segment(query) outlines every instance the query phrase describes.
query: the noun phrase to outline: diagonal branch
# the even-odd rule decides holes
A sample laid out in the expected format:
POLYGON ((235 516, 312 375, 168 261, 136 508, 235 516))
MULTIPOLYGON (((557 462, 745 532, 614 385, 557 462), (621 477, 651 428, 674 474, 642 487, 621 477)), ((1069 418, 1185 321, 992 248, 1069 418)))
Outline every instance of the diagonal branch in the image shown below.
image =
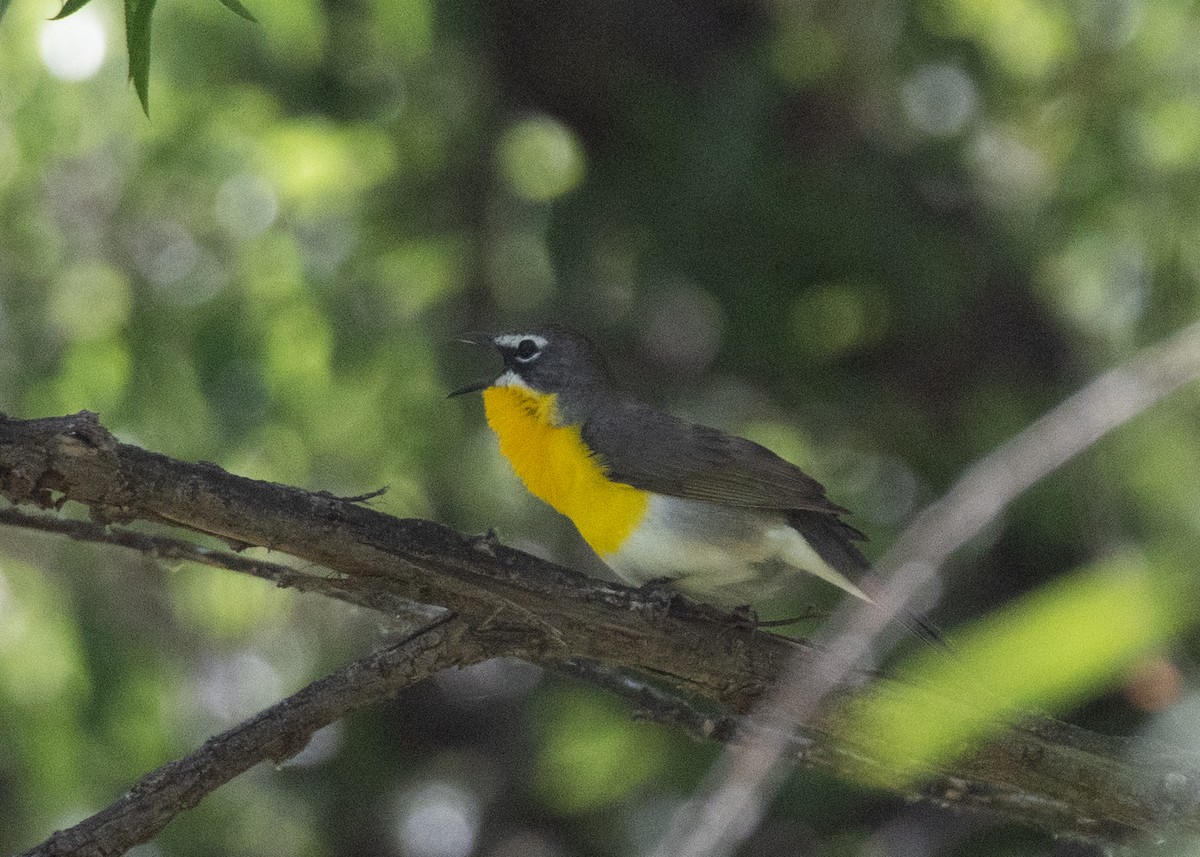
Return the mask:
MULTIPOLYGON (((236 546, 264 545, 332 570, 328 579, 262 563, 236 570, 292 583, 394 615, 436 609, 443 618, 437 633, 454 633, 455 644, 427 668, 505 654, 575 671, 589 681, 635 698, 641 707, 700 735, 723 739, 765 693, 800 644, 752 630, 711 609, 678 600, 667 611, 659 598, 583 576, 486 539, 469 539, 430 521, 395 519, 323 494, 237 477, 212 465, 183 463, 117 441, 87 412, 72 416, 25 421, 0 418, 0 497, 50 508, 75 500, 88 506, 95 522, 32 523, 23 515, 4 515, 3 521, 163 555, 178 555, 234 569, 243 558, 155 536, 147 539, 108 524, 139 519, 215 535, 236 546), (652 678, 652 685, 627 675, 627 669, 652 678)), ((992 812, 1060 834, 1110 842, 1200 830, 1200 805, 1181 784, 1200 782, 1200 763, 1177 751, 1128 757, 1127 743, 1039 719, 1002 731, 956 763, 927 790, 911 786, 905 796, 992 812), (1088 783, 1067 801, 1061 799, 1063 781, 1088 783)), ((849 779, 873 761, 838 743, 837 704, 799 734, 785 736, 787 756, 849 779)), ((246 724, 269 756, 295 745, 263 714, 246 724)), ((188 795, 193 805, 203 791, 189 791, 184 768, 166 767, 167 775, 136 788, 188 795)), ((349 710, 400 685, 375 685, 373 690, 330 705, 329 712, 349 710)), ((210 789, 224 779, 205 780, 210 789)))
MULTIPOLYGON (((930 584, 947 557, 991 523, 1016 497, 1111 431, 1200 376, 1200 323, 1194 323, 1094 380, 967 470, 945 496, 921 512, 879 564, 886 581, 874 594, 877 606, 845 603, 823 630, 819 647, 798 654, 760 708, 760 717, 781 717, 800 728, 821 722, 823 702, 856 673, 871 667, 878 655, 873 646, 883 629, 930 584)), ((733 853, 760 821, 785 772, 781 762, 787 757, 788 739, 783 733, 762 732, 729 748, 703 788, 704 793, 677 813, 672 830, 656 854, 660 857, 723 857, 733 853)))
POLYGON ((770 684, 796 643, 731 626, 725 614, 680 600, 670 616, 663 616, 662 601, 619 585, 604 583, 486 539, 470 539, 431 521, 395 518, 322 494, 236 476, 210 464, 189 464, 116 441, 89 412, 71 416, 24 421, 0 419, 0 495, 15 503, 34 503, 50 509, 69 500, 83 503, 100 524, 141 520, 169 524, 212 535, 238 546, 262 545, 323 566, 341 575, 339 584, 386 612, 394 612, 396 601, 449 607, 474 627, 509 628, 530 640, 521 656, 538 663, 576 654, 656 671, 694 692, 710 696, 735 709, 744 709, 770 684))
POLYGON ((490 646, 468 632, 462 622, 446 617, 406 636, 400 641, 346 665, 225 732, 208 739, 197 751, 148 773, 116 802, 71 828, 57 832, 21 857, 112 857, 153 838, 178 814, 195 806, 211 791, 263 761, 283 762, 303 749, 314 732, 360 707, 390 695, 449 666, 465 665, 504 653, 503 647, 490 646))

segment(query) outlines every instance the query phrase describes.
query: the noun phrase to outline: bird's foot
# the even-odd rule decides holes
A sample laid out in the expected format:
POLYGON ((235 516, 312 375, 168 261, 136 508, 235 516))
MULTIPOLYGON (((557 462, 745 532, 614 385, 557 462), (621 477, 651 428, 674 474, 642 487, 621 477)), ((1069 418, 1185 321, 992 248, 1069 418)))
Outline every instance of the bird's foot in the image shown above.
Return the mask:
POLYGON ((672 586, 672 579, 664 577, 651 580, 641 585, 635 590, 639 603, 650 611, 654 616, 665 617, 671 616, 674 606, 678 603, 679 595, 672 586))
POLYGON ((466 538, 467 545, 475 550, 493 557, 495 556, 495 548, 500 546, 501 543, 494 528, 489 528, 486 533, 470 536, 466 538))
POLYGON ((747 632, 753 632, 765 627, 770 627, 771 623, 760 620, 755 610, 749 605, 740 605, 729 609, 720 610, 716 620, 721 627, 721 635, 731 641, 736 637, 747 632))
POLYGON ((755 610, 749 605, 740 605, 733 607, 728 614, 734 618, 731 624, 735 627, 753 630, 761 626, 761 622, 755 610))

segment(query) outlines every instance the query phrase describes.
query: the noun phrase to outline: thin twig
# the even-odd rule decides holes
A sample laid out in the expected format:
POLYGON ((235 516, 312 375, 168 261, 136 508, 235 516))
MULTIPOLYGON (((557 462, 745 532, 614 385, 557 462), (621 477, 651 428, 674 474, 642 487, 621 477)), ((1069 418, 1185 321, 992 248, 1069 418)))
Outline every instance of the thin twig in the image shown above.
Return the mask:
MULTIPOLYGON (((884 585, 873 594, 876 604, 844 603, 814 641, 815 649, 800 653, 758 709, 757 718, 804 728, 818 717, 823 701, 854 672, 870 668, 880 655, 873 650, 881 631, 924 592, 947 557, 991 523, 1015 498, 1102 437, 1184 385, 1200 378, 1200 326, 1197 322, 1101 376, 971 467, 940 500, 926 508, 910 525, 879 564, 884 585)), ((698 797, 681 808, 656 853, 657 857, 728 857, 758 826, 785 773, 780 763, 787 753, 788 729, 754 730, 753 737, 730 746, 710 774, 698 797)))
POLYGON ((686 699, 662 686, 648 682, 630 671, 590 659, 574 658, 553 666, 554 670, 610 692, 628 701, 633 707, 635 716, 681 729, 697 740, 725 740, 734 733, 732 725, 739 719, 698 700, 686 699))
MULTIPOLYGON (((596 661, 577 659, 555 666, 554 670, 601 688, 629 702, 635 717, 681 729, 695 740, 714 740, 726 743, 744 738, 747 731, 765 729, 762 720, 751 715, 737 716, 715 711, 702 700, 690 700, 628 672, 596 661)), ((971 810, 1000 821, 1021 823, 1035 807, 1039 815, 1060 819, 1059 830, 1078 825, 1077 807, 1064 794, 1032 796, 1026 789, 1004 782, 993 782, 981 788, 980 783, 952 774, 935 774, 921 784, 923 797, 939 805, 971 810)), ((1014 758, 1025 760, 1040 758, 1044 752, 1058 754, 1062 744, 1093 745, 1098 739, 1114 757, 1128 758, 1137 753, 1138 763, 1148 775, 1143 782, 1159 788, 1164 802, 1169 802, 1187 777, 1177 769, 1178 753, 1173 747, 1156 747, 1130 739, 1097 735, 1058 721, 1032 720, 1015 728, 1022 736, 1021 750, 1014 758)), ((854 750, 793 729, 767 726, 785 743, 785 757, 798 765, 819 770, 846 770, 870 761, 856 754, 854 750)), ((1108 824, 1095 818, 1091 841, 1105 841, 1108 824)))
POLYGON ((343 575, 328 576, 309 573, 278 563, 241 556, 228 551, 210 548, 176 538, 133 531, 115 526, 42 514, 27 514, 13 507, 0 508, 0 525, 64 535, 74 540, 115 546, 136 551, 155 559, 171 562, 190 562, 248 575, 271 582, 281 588, 291 588, 301 592, 315 593, 406 619, 418 626, 442 617, 445 609, 422 604, 376 591, 366 593, 343 575))

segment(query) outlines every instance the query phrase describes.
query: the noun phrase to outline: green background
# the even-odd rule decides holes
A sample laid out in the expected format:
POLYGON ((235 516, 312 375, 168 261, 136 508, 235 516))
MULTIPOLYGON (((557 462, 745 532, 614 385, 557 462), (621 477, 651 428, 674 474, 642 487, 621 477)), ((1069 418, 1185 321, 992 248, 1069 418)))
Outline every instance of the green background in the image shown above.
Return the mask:
MULTIPOLYGON (((254 26, 211 0, 161 0, 154 17, 149 119, 128 82, 121 7, 102 0, 53 25, 54 2, 14 0, 0 27, 0 411, 23 418, 92 410, 123 440, 241 474, 346 495, 390 487, 372 506, 393 515, 430 517, 473 534, 495 526, 504 541, 572 565, 596 569, 568 525, 525 495, 497 454, 477 401, 443 396, 496 367, 455 337, 553 320, 581 326, 609 351, 622 383, 675 412, 755 438, 815 474, 869 535, 874 556, 965 467, 1098 373, 1195 318, 1200 255, 1200 10, 1182 0, 939 0, 806 3, 342 0, 253 3, 254 26)), ((641 855, 704 773, 715 751, 631 718, 620 702, 518 663, 496 663, 444 676, 323 732, 306 755, 278 770, 263 766, 208 798, 141 853, 171 855, 641 855)), ((378 643, 394 630, 375 617, 209 569, 178 566, 7 530, 0 533, 0 851, 27 847, 117 797, 141 774, 378 643)), ((1200 400, 1189 390, 1120 430, 1035 489, 945 568, 935 622, 951 630, 1055 578, 1118 555, 1122 575, 1188 571, 1200 531, 1200 400)), ((1080 854, 1089 850, 800 772, 791 779, 745 854, 1080 854)), ((1167 713, 1147 714, 1121 688, 1138 658, 1169 687, 1195 651, 1147 630, 1104 671, 1080 657, 1072 695, 1039 694, 1037 669, 1018 661, 1035 700, 1099 730, 1192 742, 1200 709, 1186 682, 1167 713)), ((1067 611, 1027 610, 1026 630, 1099 638, 1105 625, 1067 611)), ((798 603, 829 603, 817 588, 798 603)))

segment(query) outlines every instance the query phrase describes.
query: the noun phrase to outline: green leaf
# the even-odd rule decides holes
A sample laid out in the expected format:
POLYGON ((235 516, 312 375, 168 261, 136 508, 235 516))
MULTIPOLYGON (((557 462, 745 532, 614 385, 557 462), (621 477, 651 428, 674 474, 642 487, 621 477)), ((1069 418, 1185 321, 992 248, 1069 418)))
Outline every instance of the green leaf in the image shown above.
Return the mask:
POLYGON ((258 23, 258 21, 246 6, 238 0, 219 0, 224 6, 243 18, 254 23, 258 23))
POLYGON ((151 39, 151 19, 156 0, 125 0, 125 10, 127 45, 129 61, 129 76, 133 82, 144 111, 149 115, 148 91, 151 39))
POLYGON ((10 4, 11 0, 0 0, 0 20, 2 20, 5 13, 7 9, 10 4))
POLYGON ((63 5, 59 13, 52 17, 50 20, 60 20, 72 14, 80 9, 87 4, 91 0, 66 0, 63 5))
POLYGON ((951 639, 953 657, 940 650, 923 651, 899 670, 898 681, 888 681, 850 706, 842 721, 842 734, 851 745, 865 748, 879 766, 863 775, 889 785, 911 781, 970 748, 1003 723, 1032 710, 1063 710, 1120 681, 1144 653, 1166 644, 1185 624, 1183 605, 1190 603, 1139 555, 1113 557, 1046 586, 951 639))

